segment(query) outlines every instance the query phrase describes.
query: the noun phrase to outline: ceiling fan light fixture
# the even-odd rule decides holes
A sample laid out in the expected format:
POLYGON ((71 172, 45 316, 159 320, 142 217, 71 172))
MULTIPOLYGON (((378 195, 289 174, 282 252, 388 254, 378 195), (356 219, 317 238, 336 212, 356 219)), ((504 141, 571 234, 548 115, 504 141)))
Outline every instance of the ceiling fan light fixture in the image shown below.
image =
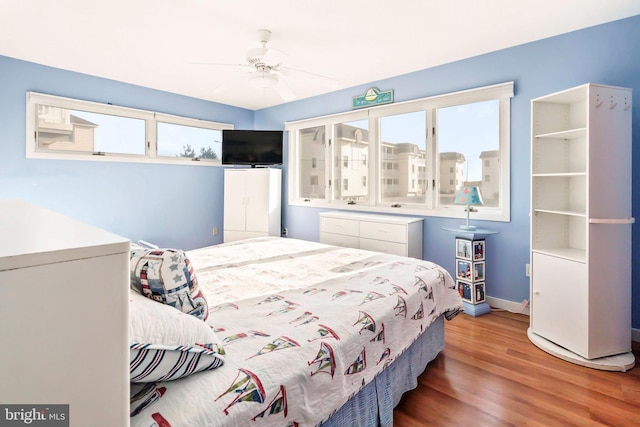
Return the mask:
POLYGON ((255 87, 261 89, 272 89, 278 84, 278 80, 277 76, 269 73, 260 73, 250 77, 249 82, 255 87))

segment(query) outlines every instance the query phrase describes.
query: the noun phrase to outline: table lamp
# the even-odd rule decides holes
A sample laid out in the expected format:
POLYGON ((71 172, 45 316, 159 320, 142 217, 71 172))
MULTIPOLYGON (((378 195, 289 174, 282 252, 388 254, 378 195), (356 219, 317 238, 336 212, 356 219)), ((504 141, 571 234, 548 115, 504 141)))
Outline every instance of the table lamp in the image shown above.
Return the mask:
POLYGON ((469 225, 469 216, 472 206, 479 206, 483 205, 483 202, 479 187, 477 186, 463 186, 457 191, 455 200, 453 204, 466 205, 466 209, 467 215, 466 225, 461 225, 460 228, 462 230, 466 230, 471 231, 476 230, 476 226, 472 225, 469 225))

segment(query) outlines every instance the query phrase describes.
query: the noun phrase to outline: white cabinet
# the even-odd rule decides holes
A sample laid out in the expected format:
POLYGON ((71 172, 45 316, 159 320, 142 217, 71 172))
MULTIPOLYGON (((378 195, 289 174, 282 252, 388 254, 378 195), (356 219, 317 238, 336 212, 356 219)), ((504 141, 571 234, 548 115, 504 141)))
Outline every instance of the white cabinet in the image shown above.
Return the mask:
POLYGON ((69 404, 70 426, 129 426, 129 353, 128 344, 129 240, 22 201, 0 200, 0 299, 3 303, 0 312, 0 403, 30 405, 37 404, 69 404))
POLYGON ((228 242, 247 238, 269 236, 281 236, 281 170, 276 168, 248 168, 246 169, 225 169, 224 174, 224 242, 228 242))
POLYGON ((531 188, 531 316, 529 334, 535 344, 552 353, 564 352, 562 358, 588 366, 604 364, 601 369, 614 369, 608 361, 590 362, 595 359, 629 353, 631 348, 631 200, 631 90, 603 85, 588 84, 532 100, 531 188))
POLYGON ((411 257, 422 259, 423 218, 412 217, 369 214, 345 212, 324 212, 320 214, 320 242, 339 246, 350 247, 411 257))

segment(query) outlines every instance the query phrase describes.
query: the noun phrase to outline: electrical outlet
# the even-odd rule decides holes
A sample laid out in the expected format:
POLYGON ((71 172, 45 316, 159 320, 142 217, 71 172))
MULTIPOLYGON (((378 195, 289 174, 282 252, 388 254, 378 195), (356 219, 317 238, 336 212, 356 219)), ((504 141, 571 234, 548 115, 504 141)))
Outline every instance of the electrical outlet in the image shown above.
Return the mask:
POLYGON ((217 236, 219 231, 218 228, 219 227, 214 227, 213 230, 213 236, 217 236))
POLYGON ((531 272, 530 271, 530 265, 528 262, 525 267, 525 273, 526 277, 530 277, 531 272))
POLYGON ((288 236, 288 230, 286 227, 282 229, 282 236, 284 237, 288 236))

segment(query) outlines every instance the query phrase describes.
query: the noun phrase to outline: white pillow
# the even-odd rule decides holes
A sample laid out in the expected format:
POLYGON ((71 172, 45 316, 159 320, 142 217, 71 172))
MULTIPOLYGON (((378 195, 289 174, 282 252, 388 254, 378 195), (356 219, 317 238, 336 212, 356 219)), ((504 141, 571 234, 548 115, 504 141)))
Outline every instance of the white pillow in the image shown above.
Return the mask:
POLYGON ((224 348, 210 326, 196 317, 184 313, 170 306, 158 303, 131 290, 130 295, 129 335, 130 353, 130 382, 145 382, 168 381, 184 377, 200 371, 215 369, 224 363, 224 348))

